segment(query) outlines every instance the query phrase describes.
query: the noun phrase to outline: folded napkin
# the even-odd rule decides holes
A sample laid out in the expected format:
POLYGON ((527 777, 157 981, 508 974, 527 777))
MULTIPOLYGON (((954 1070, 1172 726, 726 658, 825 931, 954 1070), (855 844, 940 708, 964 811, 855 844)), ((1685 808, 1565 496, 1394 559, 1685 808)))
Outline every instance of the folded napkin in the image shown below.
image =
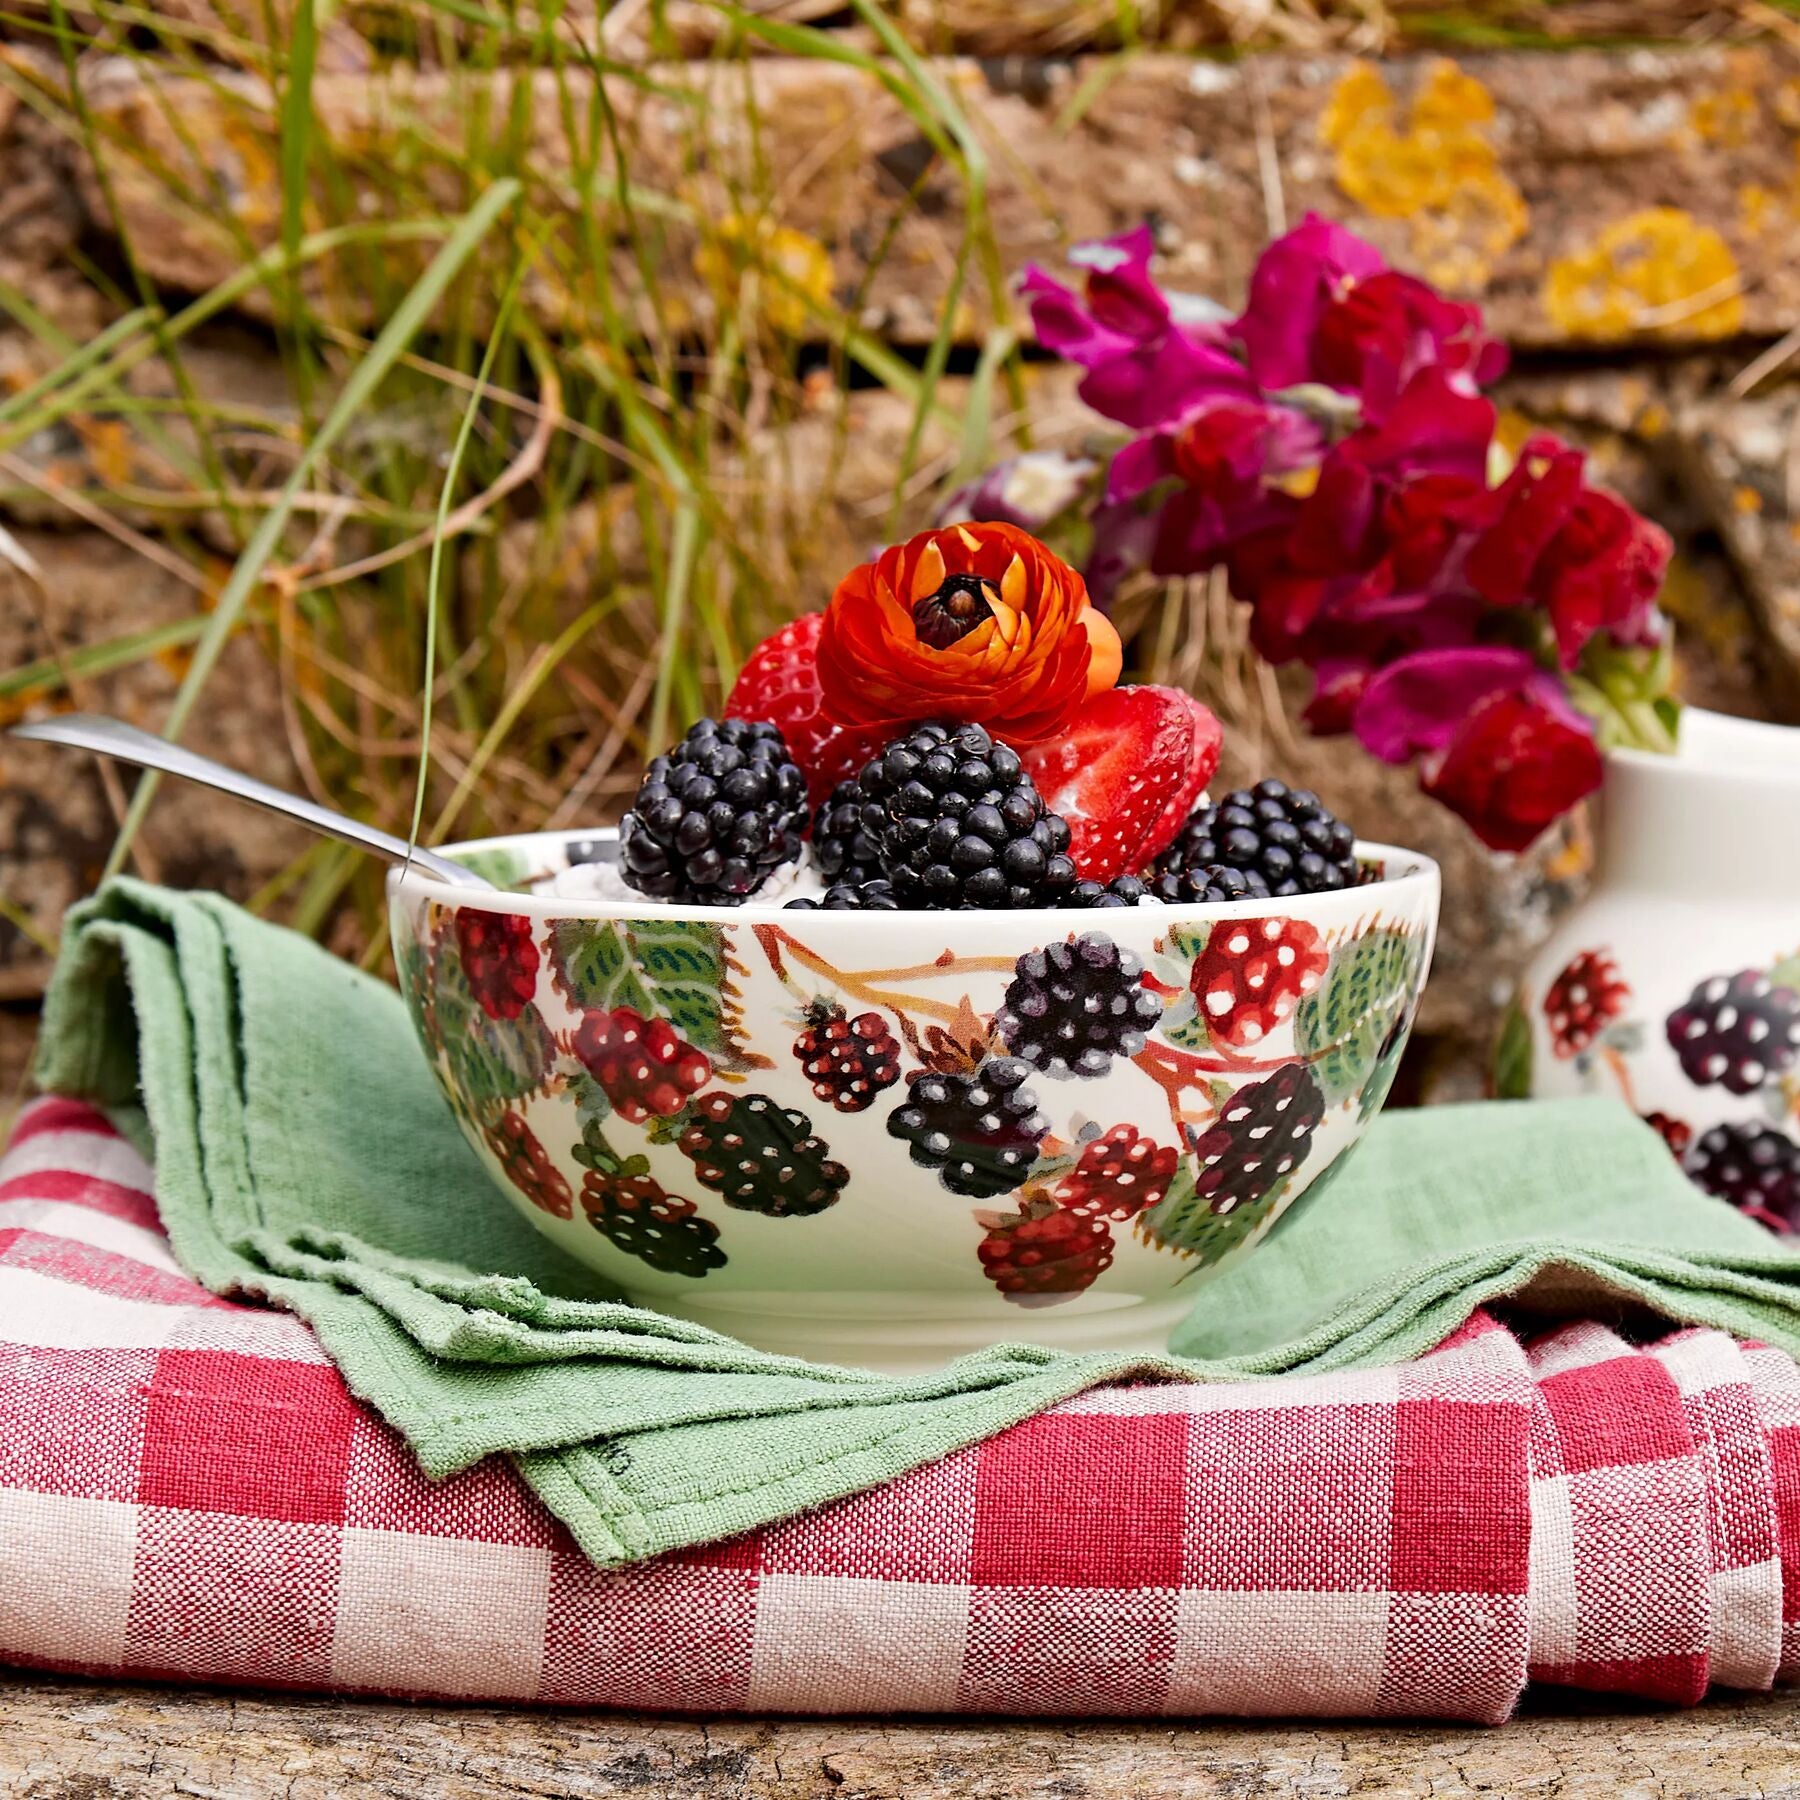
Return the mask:
POLYGON ((1265 1380, 1098 1387, 879 1488, 752 1533, 615 1571, 597 1570, 499 1456, 431 1484, 393 1431, 353 1399, 312 1333, 289 1313, 219 1299, 180 1272, 157 1225, 150 1168, 91 1107, 50 1099, 28 1107, 0 1167, 0 1661, 67 1671, 424 1696, 703 1711, 1432 1717, 1494 1723, 1511 1711, 1528 1676, 1668 1701, 1800 1676, 1800 1370, 1785 1352, 1690 1328, 1643 1348, 1590 1321, 1523 1342, 1479 1312, 1447 1343, 1402 1366, 1265 1380))
POLYGON ((71 914, 47 1006, 38 1075, 44 1087, 120 1109, 156 1157, 160 1211, 178 1261, 214 1293, 263 1296, 305 1318, 351 1387, 407 1439, 427 1474, 441 1478, 504 1451, 594 1561, 610 1565, 740 1533, 902 1475, 1098 1384, 1138 1376, 1197 1379, 1366 1366, 1421 1354, 1497 1294, 1548 1305, 1632 1302, 1673 1318, 1800 1350, 1800 1255, 1687 1186, 1656 1135, 1610 1102, 1445 1109, 1381 1120, 1318 1205, 1302 1204, 1255 1256, 1205 1287, 1169 1361, 1062 1355, 1013 1345, 965 1358, 933 1377, 899 1380, 765 1355, 702 1328, 623 1305, 498 1201, 435 1088, 397 996, 301 939, 218 900, 119 881, 71 914))

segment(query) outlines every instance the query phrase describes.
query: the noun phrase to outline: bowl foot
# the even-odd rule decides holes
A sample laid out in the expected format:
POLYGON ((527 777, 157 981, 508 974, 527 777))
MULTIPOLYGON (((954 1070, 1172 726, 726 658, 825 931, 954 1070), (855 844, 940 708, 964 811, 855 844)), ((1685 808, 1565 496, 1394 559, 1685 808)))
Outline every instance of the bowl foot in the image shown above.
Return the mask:
POLYGON ((1193 1294, 1086 1310, 1020 1309, 1008 1319, 978 1319, 935 1311, 945 1303, 937 1296, 909 1309, 905 1295, 838 1296, 829 1312, 808 1308, 807 1296, 785 1296, 781 1306, 725 1303, 705 1304, 663 1298, 646 1303, 772 1353, 903 1377, 931 1373, 960 1357, 1001 1344, 1028 1346, 1053 1351, 1165 1357, 1170 1334, 1196 1303, 1193 1294))

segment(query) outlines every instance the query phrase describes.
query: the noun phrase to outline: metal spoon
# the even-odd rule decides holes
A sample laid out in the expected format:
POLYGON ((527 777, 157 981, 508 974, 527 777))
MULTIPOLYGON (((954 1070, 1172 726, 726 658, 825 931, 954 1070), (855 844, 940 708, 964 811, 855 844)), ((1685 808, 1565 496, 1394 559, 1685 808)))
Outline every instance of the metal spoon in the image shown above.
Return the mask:
POLYGON ((291 818, 317 832, 371 852, 399 866, 412 865, 439 880, 467 888, 492 890, 493 885, 463 866, 426 848, 410 847, 402 839, 250 777, 181 746, 110 718, 89 714, 67 714, 12 728, 10 735, 22 739, 60 744, 88 750, 126 763, 182 777, 291 818))

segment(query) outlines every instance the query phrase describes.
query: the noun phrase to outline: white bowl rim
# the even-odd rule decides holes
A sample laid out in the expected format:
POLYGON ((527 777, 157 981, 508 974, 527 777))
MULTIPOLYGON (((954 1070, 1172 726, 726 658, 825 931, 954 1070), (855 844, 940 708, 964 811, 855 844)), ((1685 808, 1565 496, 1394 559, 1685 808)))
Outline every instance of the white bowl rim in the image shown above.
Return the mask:
MULTIPOLYGON (((1222 916, 1264 916, 1275 910, 1297 917, 1326 902, 1339 904, 1386 889, 1406 889, 1406 904, 1441 885, 1439 864, 1419 851, 1357 839, 1354 850, 1359 859, 1380 861, 1393 871, 1374 883, 1312 894, 1122 909, 1058 908, 970 910, 964 913, 912 908, 874 916, 893 922, 905 918, 1046 921, 1059 930, 1098 929, 1118 911, 1140 912, 1171 924, 1222 916)), ((688 922, 795 925, 795 915, 784 903, 747 901, 739 906, 679 906, 475 888, 438 880, 415 864, 391 868, 387 878, 390 898, 401 892, 454 905, 547 918, 607 921, 650 917, 688 922)), ((438 856, 455 857, 465 854, 518 848, 522 840, 590 841, 616 838, 616 827, 511 833, 431 847, 438 856)), ((809 921, 856 916, 819 909, 800 912, 809 921)))

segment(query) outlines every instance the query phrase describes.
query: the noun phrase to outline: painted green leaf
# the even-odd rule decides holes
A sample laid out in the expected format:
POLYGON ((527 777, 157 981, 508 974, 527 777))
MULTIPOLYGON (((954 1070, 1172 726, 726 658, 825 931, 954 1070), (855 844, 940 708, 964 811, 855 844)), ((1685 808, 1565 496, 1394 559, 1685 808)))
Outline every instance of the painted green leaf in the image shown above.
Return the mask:
POLYGON ((1204 949, 1210 934, 1210 927, 1197 927, 1186 924, 1179 924, 1171 928, 1167 940, 1169 951, 1190 965, 1204 949))
POLYGON ((657 921, 635 924, 630 931, 631 950, 637 969, 654 994, 653 1007, 687 1040, 706 1053, 717 1055, 728 1049, 722 1018, 722 989, 726 971, 723 927, 697 921, 657 921))
POLYGON ((554 982, 576 1008, 585 1009, 612 1005, 611 988, 626 967, 626 953, 617 928, 611 923, 580 919, 552 920, 549 931, 549 952, 554 982))
POLYGON ((1800 950, 1776 962, 1767 973, 1773 986, 1788 988, 1800 993, 1800 950))
POLYGON ((1531 1091, 1533 1064, 1533 1048, 1530 1021, 1519 999, 1515 997, 1505 1012, 1495 1044, 1491 1065, 1492 1086, 1497 1099, 1516 1099, 1528 1097, 1531 1091))
POLYGON ((1329 1102, 1336 1103, 1359 1093, 1368 1079, 1396 1023, 1406 1010, 1423 953, 1423 938, 1392 929, 1375 928, 1345 942, 1334 951, 1320 989, 1300 1002, 1295 1015, 1296 1044, 1308 1061, 1329 1102))
POLYGON ((1164 1038, 1182 1048, 1197 1052, 1206 1050, 1210 1045, 1210 1035, 1191 995, 1185 995, 1168 1005, 1158 1029, 1164 1038))
POLYGON ((520 891, 530 870, 527 860, 522 852, 507 847, 459 852, 453 860, 498 888, 509 891, 520 891))
POLYGON ((1196 1190, 1189 1162, 1185 1159, 1164 1199, 1137 1221, 1136 1234, 1150 1246, 1196 1260, 1197 1269, 1215 1265, 1253 1236, 1286 1192, 1290 1182, 1284 1180, 1258 1199, 1222 1214, 1214 1212, 1196 1190))
POLYGON ((611 1102, 605 1091, 589 1072, 583 1068, 569 1078, 568 1091, 577 1108, 577 1115, 585 1126, 590 1120, 596 1124, 609 1116, 612 1110, 611 1102))
POLYGON ((493 1110, 542 1086, 555 1055, 552 1037, 535 1004, 528 1004, 515 1020, 491 1019, 478 1005, 468 987, 459 956, 436 958, 434 992, 438 1027, 453 1079, 477 1113, 493 1110))

